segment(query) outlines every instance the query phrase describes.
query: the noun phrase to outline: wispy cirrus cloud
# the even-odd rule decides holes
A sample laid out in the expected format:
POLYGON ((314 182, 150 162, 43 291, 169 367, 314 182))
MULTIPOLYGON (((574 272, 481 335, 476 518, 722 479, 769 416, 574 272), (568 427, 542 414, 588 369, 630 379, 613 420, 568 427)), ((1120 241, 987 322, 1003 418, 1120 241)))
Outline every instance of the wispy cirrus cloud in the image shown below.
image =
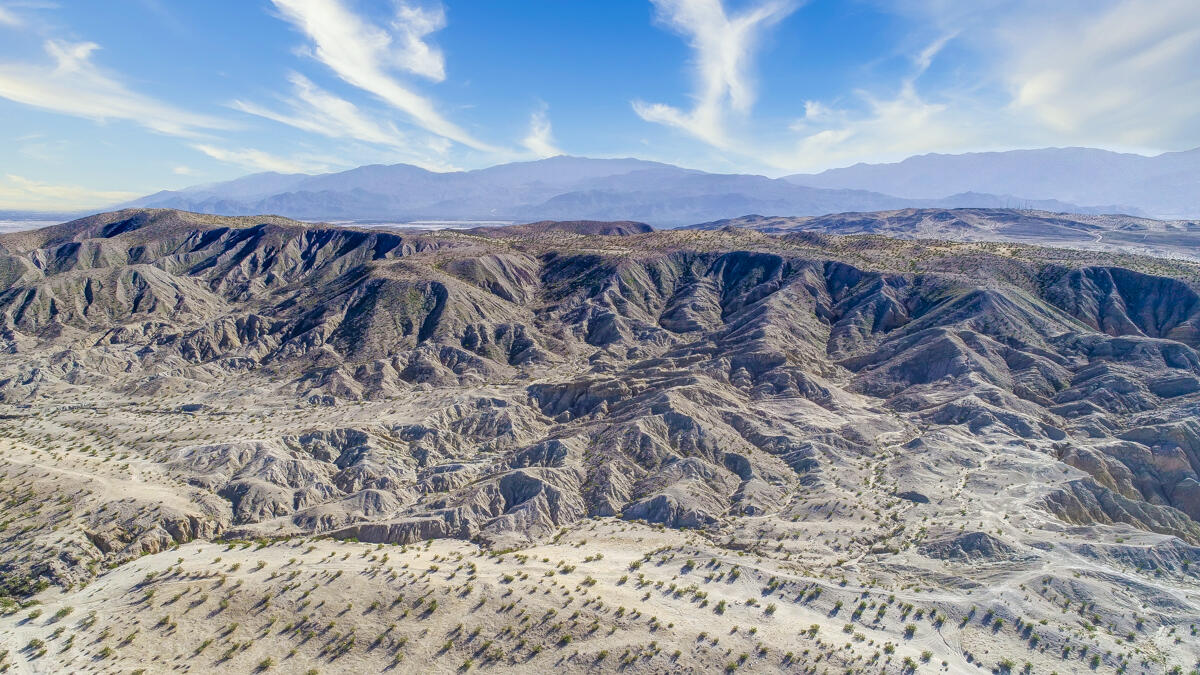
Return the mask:
POLYGON ((1120 1, 1035 5, 1028 7, 1033 19, 1010 16, 996 23, 999 75, 1012 96, 1011 112, 1029 115, 1047 131, 1083 143, 1118 143, 1130 146, 1151 147, 1176 144, 1181 136, 1200 141, 1197 131, 1200 121, 1200 2, 1192 0, 1118 0, 1120 1))
POLYGON ((392 25, 398 48, 394 53, 402 69, 437 82, 445 80, 445 60, 440 48, 425 41, 428 36, 444 28, 446 24, 444 8, 440 6, 432 8, 415 7, 402 2, 397 6, 397 16, 392 25))
POLYGON ((23 24, 21 20, 10 10, 1 5, 0 6, 0 25, 4 26, 17 27, 23 24))
POLYGON ((729 146, 730 140, 725 128, 727 112, 748 113, 753 104, 755 96, 751 70, 754 55, 765 29, 777 23, 795 10, 797 3, 791 0, 764 0, 737 14, 728 13, 721 0, 652 0, 660 22, 686 38, 694 51, 697 86, 694 105, 689 112, 666 104, 634 101, 634 111, 645 120, 678 128, 711 145, 722 148, 729 146))
POLYGON ((410 140, 392 124, 371 119, 352 103, 322 89, 302 75, 292 72, 288 78, 293 86, 293 97, 288 102, 291 112, 277 112, 260 105, 235 99, 231 106, 241 111, 288 125, 299 129, 333 138, 351 139, 398 148, 408 147, 410 140))
POLYGON ((1200 142, 1200 41, 1200 4, 1186 0, 1065 0, 1059 3, 982 1, 968 5, 947 0, 893 0, 894 11, 941 35, 910 57, 912 68, 890 91, 859 91, 842 101, 808 101, 805 112, 790 128, 799 135, 793 150, 761 155, 774 166, 794 170, 814 170, 861 161, 894 161, 913 154, 1060 145, 1082 145, 1149 152, 1193 147, 1200 142), (957 49, 955 64, 962 68, 964 51, 978 61, 969 71, 970 83, 921 78, 949 44, 957 49))
POLYGON ((441 137, 421 133, 416 135, 400 131, 392 122, 374 118, 353 103, 321 88, 302 75, 292 72, 288 78, 293 86, 292 97, 283 97, 288 110, 283 112, 250 102, 235 100, 231 104, 235 109, 299 129, 331 138, 352 140, 384 147, 388 157, 431 170, 449 170, 453 168, 446 160, 449 142, 441 137))
POLYGON ((429 132, 477 150, 490 151, 495 150, 443 116, 431 99, 421 94, 397 77, 396 73, 404 72, 437 82, 445 79, 444 58, 440 50, 427 41, 428 36, 446 24, 442 9, 426 10, 401 2, 389 30, 372 24, 348 9, 338 0, 272 0, 284 18, 307 36, 312 44, 312 55, 348 83, 373 95, 406 114, 413 123, 429 132))
POLYGON ((136 198, 140 194, 132 192, 97 190, 71 185, 56 185, 34 180, 18 175, 6 174, 0 182, 0 204, 10 209, 50 211, 63 211, 105 206, 136 198))
POLYGON ((227 121, 191 112, 130 89, 117 77, 104 71, 93 63, 92 55, 100 46, 93 42, 74 42, 47 40, 43 45, 51 63, 0 63, 0 96, 20 103, 74 116, 100 121, 123 120, 132 122, 159 133, 184 137, 198 137, 204 130, 227 129, 233 127, 227 121))
POLYGON ((345 163, 331 158, 310 156, 282 157, 253 148, 241 148, 231 149, 203 143, 194 143, 192 148, 216 160, 240 166, 251 171, 267 171, 283 173, 312 173, 328 171, 345 163))
POLYGON ((917 81, 930 67, 937 55, 955 35, 951 33, 940 36, 909 57, 911 68, 901 80, 895 93, 881 94, 865 90, 854 91, 855 106, 836 107, 814 100, 805 101, 803 114, 789 128, 800 136, 793 149, 762 152, 760 156, 771 165, 790 170, 812 170, 861 161, 888 161, 932 150, 971 147, 982 142, 995 127, 989 113, 964 98, 954 101, 930 100, 918 91, 917 81))
POLYGON ((557 147, 554 140, 550 121, 548 117, 548 106, 543 104, 531 114, 529 133, 522 141, 521 145, 538 158, 546 158, 564 154, 562 150, 557 147))

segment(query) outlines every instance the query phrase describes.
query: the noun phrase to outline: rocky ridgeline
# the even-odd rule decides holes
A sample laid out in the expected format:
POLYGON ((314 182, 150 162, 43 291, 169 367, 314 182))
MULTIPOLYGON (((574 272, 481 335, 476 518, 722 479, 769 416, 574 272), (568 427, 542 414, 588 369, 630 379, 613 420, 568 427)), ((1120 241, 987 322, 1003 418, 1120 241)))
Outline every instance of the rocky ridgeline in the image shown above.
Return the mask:
MULTIPOLYGON (((403 232, 308 225, 277 218, 223 218, 170 211, 138 210, 104 214, 38 231, 0 236, 0 399, 14 407, 99 389, 145 400, 183 396, 211 402, 233 387, 312 406, 310 431, 174 447, 157 458, 165 468, 223 505, 195 523, 159 527, 177 541, 216 534, 250 537, 312 531, 373 542, 407 543, 434 537, 472 538, 503 545, 536 540, 589 516, 615 516, 720 533, 731 517, 769 515, 792 519, 820 517, 804 496, 854 496, 874 483, 864 461, 883 461, 898 495, 918 508, 969 502, 977 484, 954 486, 960 469, 1021 472, 1019 504, 1054 524, 1026 541, 974 531, 931 532, 921 556, 964 561, 1040 555, 1037 541, 1069 527, 1118 524, 1200 545, 1200 287, 1191 264, 993 244, 949 244, 798 234, 776 237, 736 230, 650 232, 636 224, 548 223, 476 232, 403 232), (429 404, 425 420, 328 428, 321 413, 360 402, 418 398, 441 390, 461 393, 451 405, 429 404)), ((97 531, 92 541, 106 553, 137 537, 97 531)), ((1160 560, 1197 559, 1197 549, 1181 544, 1160 560)))

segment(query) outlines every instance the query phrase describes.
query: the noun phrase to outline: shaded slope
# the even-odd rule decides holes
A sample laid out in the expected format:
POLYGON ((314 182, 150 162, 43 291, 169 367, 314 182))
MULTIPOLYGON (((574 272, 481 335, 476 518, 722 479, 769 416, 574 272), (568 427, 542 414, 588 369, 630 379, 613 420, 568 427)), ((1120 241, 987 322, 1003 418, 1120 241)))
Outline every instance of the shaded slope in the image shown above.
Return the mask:
POLYGON ((315 429, 305 439, 273 438, 176 448, 169 462, 229 504, 228 526, 247 534, 272 530, 329 531, 373 541, 411 542, 432 536, 524 541, 589 516, 624 516, 679 527, 721 529, 734 517, 788 513, 801 495, 843 492, 901 441, 917 456, 953 453, 958 437, 1021 444, 1049 463, 1064 462, 1091 475, 1093 483, 1034 482, 1030 502, 1073 523, 1123 523, 1200 542, 1196 429, 1174 423, 1200 401, 1200 360, 1196 353, 1197 281, 1188 267, 1135 258, 1096 265, 1048 250, 797 235, 779 238, 748 232, 653 232, 628 224, 543 224, 476 233, 407 234, 303 224, 275 219, 221 219, 167 211, 119 212, 1 239, 6 287, 0 295, 7 359, 0 390, 9 403, 53 398, 89 386, 139 396, 201 395, 235 385, 333 408, 348 402, 418 397, 431 390, 474 392, 455 405, 433 405, 427 421, 365 428, 315 429))

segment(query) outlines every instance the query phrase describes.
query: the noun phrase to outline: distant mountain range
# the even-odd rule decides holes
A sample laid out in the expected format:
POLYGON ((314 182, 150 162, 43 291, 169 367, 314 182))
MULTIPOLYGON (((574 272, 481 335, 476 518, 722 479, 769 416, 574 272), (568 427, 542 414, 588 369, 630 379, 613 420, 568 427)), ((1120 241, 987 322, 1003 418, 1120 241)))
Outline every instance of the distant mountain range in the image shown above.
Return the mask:
POLYGON ((1057 200, 1077 204, 1121 204, 1131 206, 1123 211, 1165 219, 1187 219, 1200 217, 1200 148, 1182 152, 1170 152, 1151 157, 1085 148, 1047 148, 1043 149, 960 154, 956 155, 932 154, 917 156, 893 164, 861 164, 814 174, 797 174, 784 179, 795 184, 814 188, 867 190, 917 200, 968 192, 1016 195, 1029 200, 1057 200))
MULTIPOLYGON (((343 221, 486 220, 519 221, 590 219, 639 221, 666 228, 756 213, 796 216, 912 208, 1019 208, 1091 214, 1119 212, 1140 215, 1154 211, 1127 189, 1120 200, 1098 193, 1079 200, 1063 199, 1044 189, 1035 194, 1015 189, 987 187, 985 180, 961 189, 940 190, 914 176, 912 187, 899 179, 903 169, 891 169, 898 176, 889 183, 883 170, 876 180, 897 191, 851 185, 870 169, 902 166, 857 167, 815 175, 773 179, 757 175, 715 174, 637 159, 596 159, 562 156, 543 160, 506 164, 473 171, 437 173, 408 165, 373 165, 323 175, 260 173, 227 182, 156 193, 120 206, 169 208, 225 215, 276 214, 298 219, 343 221), (898 194, 900 189, 921 191, 920 195, 898 194), (846 175, 846 185, 837 185, 838 175, 846 175)), ((1075 150, 1048 150, 1046 157, 1075 154, 1075 150)), ((1028 162, 1050 161, 1031 154, 1028 162)), ((1127 157, 1101 151, 1084 151, 1117 157, 1127 157)), ((1008 176, 998 168, 990 174, 1008 176)), ((1013 153, 993 153, 999 159, 1013 153)))

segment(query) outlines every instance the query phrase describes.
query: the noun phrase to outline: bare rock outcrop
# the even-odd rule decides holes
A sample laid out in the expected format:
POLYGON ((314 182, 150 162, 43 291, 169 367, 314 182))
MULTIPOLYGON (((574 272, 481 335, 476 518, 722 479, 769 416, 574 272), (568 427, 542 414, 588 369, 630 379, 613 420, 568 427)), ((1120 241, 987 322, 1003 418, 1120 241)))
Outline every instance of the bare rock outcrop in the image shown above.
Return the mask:
MULTIPOLYGON (((234 527, 238 533, 325 532, 372 541, 408 542, 434 536, 529 542, 589 516, 618 516, 676 527, 722 529, 732 518, 834 512, 847 506, 802 506, 855 480, 915 510, 960 497, 911 479, 867 475, 870 463, 927 472, 943 485, 967 479, 947 474, 948 467, 982 462, 967 449, 936 440, 936 432, 1023 452, 1063 470, 1083 471, 1064 484, 1041 467, 1025 496, 1065 523, 1081 526, 1121 524, 1194 542, 1200 534, 1200 336, 1200 298, 1191 268, 1125 256, 1084 260, 1050 250, 798 234, 776 237, 736 230, 654 232, 636 223, 542 223, 482 231, 417 233, 305 224, 278 218, 225 218, 169 211, 131 209, 0 239, 0 401, 17 406, 95 390, 192 401, 225 389, 287 401, 316 410, 305 430, 194 442, 162 450, 166 466, 229 510, 213 521, 171 516, 144 528, 94 532, 97 548, 153 547, 234 527), (344 423, 351 406, 393 402, 423 413, 344 423)), ((980 532, 928 545, 925 552, 945 558, 1000 559, 1017 550, 1012 543, 980 532)), ((187 414, 215 415, 214 405, 187 414)))

